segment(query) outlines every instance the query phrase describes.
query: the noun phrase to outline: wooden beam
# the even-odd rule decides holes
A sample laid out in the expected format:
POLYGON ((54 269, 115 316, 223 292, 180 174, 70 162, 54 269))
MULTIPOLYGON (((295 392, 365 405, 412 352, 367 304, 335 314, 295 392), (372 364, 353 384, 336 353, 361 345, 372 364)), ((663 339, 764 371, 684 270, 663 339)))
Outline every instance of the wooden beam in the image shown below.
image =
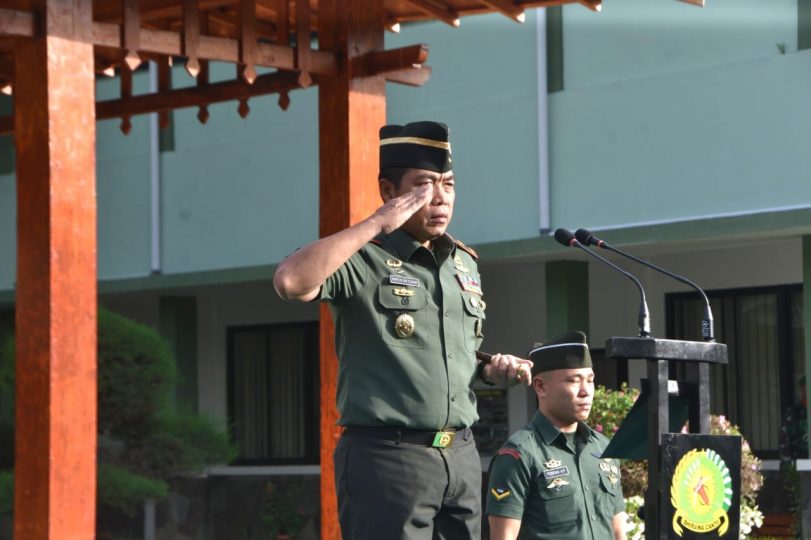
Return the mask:
POLYGON ((89 540, 95 538, 96 476, 97 333, 95 154, 96 135, 94 113, 95 87, 91 0, 73 0, 68 6, 63 0, 36 0, 33 6, 45 35, 17 41, 15 53, 15 132, 17 189, 16 391, 14 519, 14 538, 30 540, 64 539, 89 540))
POLYGON ((198 46, 200 35, 200 20, 198 4, 197 0, 182 0, 183 18, 183 54, 187 57, 185 68, 188 74, 194 78, 196 78, 200 71, 200 64, 198 58, 198 46))
POLYGON ((459 13, 451 9, 447 6, 443 4, 441 6, 430 0, 404 0, 409 4, 413 5, 414 7, 427 14, 440 20, 453 27, 459 27, 460 25, 459 13))
MULTIPOLYGON (((379 171, 378 130, 386 121, 386 105, 385 82, 382 76, 352 77, 350 64, 369 52, 382 49, 384 45, 383 24, 383 3, 378 0, 318 0, 319 49, 337 51, 340 71, 334 76, 319 79, 320 236, 326 236, 354 224, 370 215, 381 204, 375 180, 379 171)), ((340 539, 334 478, 333 452, 340 434, 337 424, 338 414, 335 406, 338 363, 334 347, 334 331, 327 306, 323 304, 320 308, 320 361, 321 445, 320 452, 321 474, 321 533, 324 540, 340 539)))
POLYGON ((310 86, 312 79, 310 75, 311 42, 310 21, 310 8, 308 0, 300 1, 296 1, 296 53, 297 67, 300 71, 299 83, 304 87, 310 86))
POLYGON ((577 2, 591 10, 596 12, 600 12, 602 8, 601 0, 579 0, 577 2))
POLYGON ((372 51, 359 58, 354 62, 352 67, 353 75, 360 76, 367 76, 417 67, 425 63, 428 59, 429 49, 426 44, 418 44, 399 48, 380 51, 372 51))
POLYGON ((383 73, 387 82, 396 83, 416 87, 424 85, 430 77, 432 70, 430 66, 421 66, 383 73))
POLYGON ((0 8, 0 35, 11 36, 25 36, 32 37, 35 31, 34 26, 34 19, 32 14, 28 12, 0 8))
POLYGON ((255 79, 257 75, 255 68, 256 54, 256 13, 255 0, 237 0, 239 8, 238 17, 238 25, 239 63, 242 76, 248 83, 252 83, 255 79))
POLYGON ((240 79, 172 90, 164 93, 139 95, 124 99, 101 101, 96 104, 96 115, 98 119, 115 118, 130 115, 137 115, 189 107, 197 107, 214 103, 236 100, 246 100, 252 97, 292 90, 299 88, 297 81, 298 76, 297 72, 276 72, 258 76, 252 85, 240 79))
MULTIPOLYGON (((183 47, 182 34, 178 32, 141 28, 138 40, 140 44, 139 52, 152 53, 170 56, 182 56, 184 51, 183 47)), ((239 50, 238 41, 233 39, 203 35, 199 35, 198 58, 233 63, 239 63, 239 50)), ((280 44, 257 42, 255 65, 287 70, 297 69, 294 57, 294 48, 280 44)), ((16 37, 36 37, 30 14, 22 11, 0 10, 0 29, 5 29, 0 35, 16 37)), ((113 23, 95 22, 93 26, 92 43, 97 46, 115 49, 121 49, 122 26, 113 23)), ((318 75, 328 75, 336 71, 334 53, 323 50, 310 50, 309 72, 318 75)))
POLYGON ((526 16, 524 10, 520 7, 515 5, 511 0, 479 0, 484 4, 498 11, 517 22, 524 23, 526 16))

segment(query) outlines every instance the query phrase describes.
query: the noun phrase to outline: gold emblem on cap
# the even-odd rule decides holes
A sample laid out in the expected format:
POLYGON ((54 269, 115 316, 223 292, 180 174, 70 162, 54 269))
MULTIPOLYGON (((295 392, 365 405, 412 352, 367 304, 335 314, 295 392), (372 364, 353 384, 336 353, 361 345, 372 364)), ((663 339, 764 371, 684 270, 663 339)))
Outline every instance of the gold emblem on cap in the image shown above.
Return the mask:
POLYGON ((399 268, 402 266, 402 262, 399 260, 390 258, 386 260, 386 264, 388 267, 395 268, 399 268))
POLYGON ((551 460, 545 462, 544 464, 545 468, 550 469, 561 467, 562 463, 560 460, 554 459, 549 459, 551 460))
POLYGON ((415 330, 415 322, 412 316, 406 313, 403 313, 398 316, 395 322, 395 330, 398 337, 403 339, 410 338, 413 334, 415 330))
POLYGON ((414 290, 403 287, 404 288, 394 288, 393 290, 393 294, 397 296, 404 297, 409 297, 414 296, 415 293, 414 290))

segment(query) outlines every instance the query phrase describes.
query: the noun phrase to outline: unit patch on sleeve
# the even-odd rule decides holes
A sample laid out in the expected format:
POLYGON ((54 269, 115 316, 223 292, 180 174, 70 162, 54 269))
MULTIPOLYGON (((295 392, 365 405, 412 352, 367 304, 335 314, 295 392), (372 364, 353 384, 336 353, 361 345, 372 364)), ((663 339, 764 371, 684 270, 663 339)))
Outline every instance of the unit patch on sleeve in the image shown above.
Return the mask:
POLYGON ((521 454, 517 449, 513 448, 501 448, 497 453, 497 455, 508 455, 512 457, 517 460, 521 460, 521 454))

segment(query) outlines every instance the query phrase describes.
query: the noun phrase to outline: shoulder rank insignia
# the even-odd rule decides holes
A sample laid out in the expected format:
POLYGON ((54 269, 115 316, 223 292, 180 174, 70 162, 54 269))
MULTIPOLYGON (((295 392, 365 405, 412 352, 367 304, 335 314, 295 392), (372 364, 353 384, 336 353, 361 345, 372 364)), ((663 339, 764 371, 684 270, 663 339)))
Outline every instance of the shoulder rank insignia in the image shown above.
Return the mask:
POLYGON ((390 258, 385 261, 385 262, 388 267, 395 268, 400 268, 402 265, 402 261, 395 259, 390 258))
POLYGON ((498 502, 510 496, 511 494, 511 490, 503 488, 492 488, 491 493, 498 502))
POLYGON ((497 453, 497 455, 508 455, 512 457, 517 460, 521 460, 521 454, 517 449, 513 448, 501 448, 497 453))
POLYGON ((545 468, 550 469, 557 468, 561 466, 562 462, 559 460, 553 458, 548 461, 547 460, 544 464, 545 468))
POLYGON ((454 242, 458 247, 466 252, 472 257, 476 260, 479 258, 477 252, 472 248, 466 245, 460 241, 455 239, 454 238, 454 242))
POLYGON ((560 477, 556 477, 547 485, 547 489, 555 489, 559 491, 562 486, 569 485, 569 482, 560 477))

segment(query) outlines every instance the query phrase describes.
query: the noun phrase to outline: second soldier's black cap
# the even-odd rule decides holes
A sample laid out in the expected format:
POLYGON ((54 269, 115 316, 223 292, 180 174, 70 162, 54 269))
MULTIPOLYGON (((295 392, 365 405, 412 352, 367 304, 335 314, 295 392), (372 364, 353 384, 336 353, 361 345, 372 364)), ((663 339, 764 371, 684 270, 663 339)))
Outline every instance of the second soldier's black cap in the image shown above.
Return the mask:
POLYGON ((533 362, 532 374, 559 369, 575 369, 592 367, 592 361, 587 343, 586 335, 582 332, 572 331, 545 342, 534 344, 529 353, 529 357, 533 362))
POLYGON ((441 173, 451 170, 451 150, 448 127, 444 123, 429 121, 421 121, 402 125, 385 125, 380 130, 380 168, 410 168, 423 169, 441 173))

